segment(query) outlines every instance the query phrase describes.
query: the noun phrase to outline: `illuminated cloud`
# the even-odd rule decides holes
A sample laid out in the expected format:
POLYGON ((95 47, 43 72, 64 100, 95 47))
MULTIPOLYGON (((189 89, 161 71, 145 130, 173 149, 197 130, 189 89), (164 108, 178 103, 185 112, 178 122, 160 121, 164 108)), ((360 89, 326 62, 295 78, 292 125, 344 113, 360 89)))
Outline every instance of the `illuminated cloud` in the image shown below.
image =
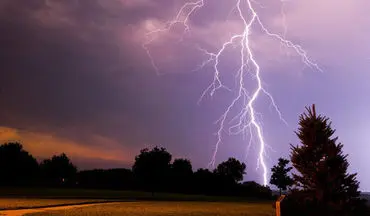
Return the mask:
POLYGON ((20 130, 14 128, 0 127, 0 143, 13 142, 19 142, 23 145, 24 149, 28 151, 37 158, 42 159, 49 158, 54 155, 58 155, 65 152, 71 159, 80 161, 85 159, 86 160, 95 161, 93 160, 113 162, 129 165, 132 164, 133 159, 133 155, 130 150, 126 148, 121 144, 111 139, 104 137, 92 135, 91 141, 96 142, 91 144, 77 142, 72 140, 55 136, 51 134, 42 133, 20 130))
MULTIPOLYGON (((231 13, 231 1, 208 1, 207 7, 192 17, 190 23, 193 31, 179 44, 180 27, 160 37, 150 47, 160 67, 169 76, 157 76, 141 46, 147 31, 163 25, 170 19, 185 0, 178 1, 160 0, 98 0, 74 1, 6 0, 0 2, 0 26, 3 33, 0 42, 0 69, 0 122, 8 131, 4 139, 22 139, 26 148, 36 155, 47 157, 62 150, 68 150, 74 160, 85 167, 104 166, 108 167, 117 166, 113 161, 130 162, 141 148, 151 145, 165 146, 175 155, 189 156, 196 168, 207 166, 215 141, 214 133, 217 129, 213 123, 224 110, 232 95, 228 92, 221 92, 211 100, 207 98, 198 107, 197 100, 213 78, 210 68, 194 73, 190 72, 206 57, 198 52, 195 45, 214 51, 231 33, 239 30, 240 24, 231 13), (42 150, 41 142, 54 146, 42 150), (89 152, 90 158, 82 158, 84 152, 89 152)), ((370 188, 368 171, 363 162, 366 158, 367 139, 358 139, 353 143, 354 129, 360 138, 365 136, 357 131, 360 120, 364 122, 361 127, 370 128, 367 108, 370 103, 365 93, 370 91, 368 83, 370 62, 370 27, 366 17, 370 7, 368 0, 344 1, 297 0, 293 1, 284 1, 287 25, 287 37, 305 48, 310 56, 324 69, 324 73, 303 70, 300 61, 293 52, 281 47, 279 43, 262 36, 257 28, 254 33, 253 47, 263 68, 264 83, 275 99, 290 127, 282 127, 275 115, 261 99, 259 106, 265 108, 264 126, 267 143, 276 146, 268 165, 272 165, 280 155, 287 155, 289 144, 297 142, 292 132, 296 127, 297 118, 307 104, 316 103, 322 112, 332 118, 351 161, 352 170, 360 173, 359 178, 363 188, 370 188), (360 115, 356 119, 350 115, 360 115)), ((273 31, 283 33, 280 1, 258 0, 261 6, 257 6, 265 24, 273 31)), ((220 161, 232 155, 243 160, 245 142, 235 137, 231 137, 220 147, 220 161)), ((225 57, 224 71, 226 75, 235 69, 236 58, 229 52, 225 57)), ((255 158, 247 160, 248 178, 255 181, 259 175, 254 169, 255 158)))

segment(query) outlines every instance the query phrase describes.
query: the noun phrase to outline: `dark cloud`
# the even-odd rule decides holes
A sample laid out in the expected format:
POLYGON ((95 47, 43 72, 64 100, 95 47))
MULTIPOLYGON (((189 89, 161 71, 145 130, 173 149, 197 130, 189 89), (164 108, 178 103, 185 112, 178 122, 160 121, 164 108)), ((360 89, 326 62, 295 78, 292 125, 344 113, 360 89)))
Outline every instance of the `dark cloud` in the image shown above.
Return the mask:
MULTIPOLYGON (((20 2, 15 1, 6 6, 9 13, 0 22, 0 27, 4 35, 0 42, 2 60, 0 66, 2 70, 0 84, 2 88, 0 105, 1 121, 4 126, 42 132, 51 132, 87 144, 91 134, 98 134, 120 140, 129 146, 141 145, 154 143, 166 145, 172 142, 181 142, 177 145, 185 145, 188 135, 189 125, 183 121, 193 114, 191 110, 197 109, 196 102, 203 87, 190 87, 195 78, 185 77, 159 77, 149 67, 147 59, 137 59, 134 51, 142 48, 128 40, 117 41, 117 32, 110 28, 101 28, 104 20, 114 17, 126 22, 123 17, 116 17, 96 1, 84 1, 65 4, 52 5, 46 1, 32 1, 22 7, 20 11, 14 9, 20 2), (73 22, 49 24, 41 21, 49 16, 35 18, 38 11, 69 11, 61 14, 73 22), (94 22, 100 28, 88 28, 90 22, 94 22), (70 8, 78 7, 71 15, 70 8), (86 34, 88 39, 80 35, 86 34), (190 94, 195 97, 186 97, 190 94)), ((91 146, 97 143, 91 142, 91 146)))
MULTIPOLYGON (((205 56, 195 52, 196 44, 214 51, 226 37, 228 30, 238 31, 238 23, 234 20, 225 24, 227 18, 234 19, 229 1, 216 1, 207 3, 206 7, 192 16, 191 23, 195 30, 185 36, 185 40, 179 43, 178 33, 184 29, 178 25, 168 33, 163 35, 150 46, 153 56, 166 75, 158 77, 140 43, 149 27, 174 16, 180 5, 186 1, 150 0, 72 0, 68 1, 46 0, 0 0, 0 127, 9 129, 0 137, 3 141, 7 136, 25 139, 34 154, 48 155, 57 149, 75 151, 73 158, 82 168, 128 166, 139 149, 147 146, 164 145, 177 157, 189 157, 196 167, 205 166, 209 161, 215 142, 214 133, 218 126, 212 123, 218 119, 232 99, 230 92, 220 91, 212 98, 207 95, 201 105, 197 106, 197 100, 212 79, 212 68, 207 67, 200 71, 189 73, 205 56), (55 143, 42 151, 40 141, 55 143), (81 152, 90 151, 91 157, 79 157, 81 152)), ((363 119, 346 118, 345 122, 341 121, 356 104, 368 105, 369 101, 355 95, 366 92, 368 73, 362 72, 370 65, 360 62, 359 57, 363 57, 366 50, 364 39, 368 34, 362 24, 353 25, 358 31, 350 31, 342 26, 335 28, 336 23, 358 23, 342 17, 339 22, 337 16, 327 17, 326 11, 332 11, 331 2, 312 1, 291 3, 297 10, 287 11, 287 18, 290 22, 288 36, 296 41, 311 45, 308 50, 310 55, 319 54, 319 64, 327 69, 323 75, 313 72, 301 73, 302 69, 296 63, 282 66, 289 60, 278 62, 280 58, 268 57, 274 50, 281 51, 279 42, 273 46, 261 39, 258 28, 252 39, 261 41, 255 47, 265 84, 275 98, 290 126, 285 129, 269 107, 270 103, 264 96, 257 102, 258 111, 264 114, 264 133, 267 142, 276 150, 268 164, 272 165, 277 157, 286 154, 289 148, 288 142, 297 143, 293 133, 298 116, 306 105, 314 102, 338 124, 338 131, 343 134, 344 143, 352 141, 352 132, 347 128, 356 128, 359 121, 367 118, 365 110, 359 110, 363 115, 363 119), (301 14, 311 14, 320 4, 320 16, 302 17, 301 14), (347 35, 353 37, 355 47, 350 44, 347 35), (329 21, 330 25, 323 21, 324 14, 329 21), (330 56, 329 62, 324 60, 330 56), (349 57, 343 58, 346 53, 349 57)), ((246 141, 236 137, 228 137, 225 130, 225 139, 219 150, 218 161, 234 156, 244 160, 246 141)), ((263 0, 262 7, 255 5, 267 25, 278 32, 283 29, 276 19, 281 13, 280 5, 263 0)), ((232 86, 235 82, 230 74, 235 74, 237 58, 229 52, 222 58, 221 75, 226 84, 232 86)), ((347 152, 353 153, 354 164, 361 165, 361 159, 366 158, 362 150, 367 137, 359 133, 358 143, 347 152)), ((261 175, 254 169, 256 158, 252 156, 247 163, 249 179, 258 180, 261 175)), ((341 3, 338 14, 352 12, 346 8, 355 7, 349 3, 341 3)), ((248 88, 256 87, 252 79, 248 88)), ((363 181, 368 176, 362 174, 363 181)))
MULTIPOLYGON (((130 62, 130 59, 121 58, 120 50, 115 41, 110 42, 108 32, 92 30, 87 34, 94 40, 85 40, 77 35, 81 32, 78 27, 84 31, 83 22, 69 26, 63 26, 59 28, 50 28, 28 18, 38 10, 46 10, 47 6, 45 2, 33 1, 20 10, 26 11, 22 14, 17 14, 0 21, 2 35, 0 56, 4 59, 0 62, 1 74, 2 97, 1 104, 2 113, 9 113, 20 116, 24 119, 29 119, 29 124, 36 121, 43 121, 48 124, 60 127, 75 125, 90 125, 99 120, 96 116, 109 116, 119 110, 123 111, 129 109, 135 96, 129 94, 125 84, 134 74, 127 69, 125 62, 130 62)), ((83 5, 93 10, 94 3, 83 5)), ((16 1, 7 6, 11 8, 17 6, 16 1)), ((93 17, 93 15, 86 14, 85 17, 93 17)), ((6 119, 11 123, 11 117, 6 119)))

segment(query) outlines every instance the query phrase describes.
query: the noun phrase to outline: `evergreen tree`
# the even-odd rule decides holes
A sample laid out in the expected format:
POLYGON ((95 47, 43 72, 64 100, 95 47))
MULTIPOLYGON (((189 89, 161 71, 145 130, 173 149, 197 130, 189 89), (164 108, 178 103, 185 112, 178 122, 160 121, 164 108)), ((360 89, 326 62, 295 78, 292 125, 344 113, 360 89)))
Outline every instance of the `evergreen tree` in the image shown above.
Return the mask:
POLYGON ((282 191, 286 191, 288 187, 292 185, 293 183, 293 179, 288 175, 289 173, 292 169, 292 167, 287 167, 288 163, 289 165, 289 160, 283 158, 279 158, 278 160, 278 164, 274 166, 273 167, 271 170, 272 173, 270 181, 270 184, 276 185, 278 189, 279 187, 280 196, 282 193, 282 191))
POLYGON ((293 175, 295 184, 299 190, 300 195, 295 197, 300 197, 299 203, 306 203, 304 212, 310 215, 340 216, 341 215, 361 215, 364 211, 364 202, 360 198, 359 183, 356 179, 356 174, 348 174, 347 171, 349 164, 347 161, 347 156, 342 153, 343 144, 337 143, 338 137, 333 137, 335 131, 331 127, 331 123, 326 116, 316 115, 315 104, 311 108, 307 108, 307 113, 301 114, 299 122, 299 128, 296 133, 302 145, 298 146, 291 145, 291 162, 298 173, 293 175))

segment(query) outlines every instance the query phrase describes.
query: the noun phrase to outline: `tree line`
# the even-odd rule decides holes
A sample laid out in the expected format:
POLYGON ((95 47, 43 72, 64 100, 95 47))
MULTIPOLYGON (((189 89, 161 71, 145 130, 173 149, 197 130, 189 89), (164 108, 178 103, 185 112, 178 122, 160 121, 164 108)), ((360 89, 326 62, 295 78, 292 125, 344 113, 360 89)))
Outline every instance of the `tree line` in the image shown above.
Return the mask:
MULTIPOLYGON (((136 157, 132 169, 88 170, 78 172, 76 168, 65 154, 55 156, 39 163, 17 143, 9 143, 0 146, 0 168, 1 172, 0 185, 5 186, 24 186, 37 185, 59 187, 65 186, 72 187, 141 190, 156 192, 169 192, 235 196, 247 196, 265 198, 271 198, 271 189, 260 185, 255 182, 242 182, 247 166, 233 157, 219 164, 214 170, 204 169, 199 169, 194 172, 190 161, 186 159, 172 159, 172 155, 164 148, 143 149, 136 157)), ((348 172, 349 163, 347 159, 348 155, 343 153, 343 144, 338 141, 338 137, 334 136, 335 131, 331 126, 331 121, 326 116, 318 115, 314 106, 306 108, 306 111, 299 118, 299 125, 296 134, 300 141, 299 145, 290 145, 290 159, 280 158, 277 164, 271 170, 270 184, 274 185, 288 196, 282 203, 282 216, 296 215, 311 216, 355 216, 370 215, 366 201, 360 197, 359 182, 356 178, 357 174, 348 172)))
POLYGON ((1 173, 0 186, 7 187, 32 187, 36 186, 41 187, 65 187, 99 189, 126 190, 135 190, 155 192, 168 192, 225 196, 235 196, 254 197, 270 199, 272 195, 270 188, 262 186, 255 182, 242 182, 243 177, 246 173, 246 165, 233 157, 219 164, 214 170, 204 169, 199 169, 194 172, 192 165, 190 160, 182 158, 173 159, 171 154, 164 148, 159 147, 155 147, 151 149, 143 148, 136 157, 133 165, 131 169, 120 168, 116 169, 102 169, 84 170, 78 171, 77 167, 73 164, 66 154, 55 155, 48 159, 43 160, 39 163, 30 153, 26 151, 20 143, 6 143, 0 146, 0 167, 1 173))

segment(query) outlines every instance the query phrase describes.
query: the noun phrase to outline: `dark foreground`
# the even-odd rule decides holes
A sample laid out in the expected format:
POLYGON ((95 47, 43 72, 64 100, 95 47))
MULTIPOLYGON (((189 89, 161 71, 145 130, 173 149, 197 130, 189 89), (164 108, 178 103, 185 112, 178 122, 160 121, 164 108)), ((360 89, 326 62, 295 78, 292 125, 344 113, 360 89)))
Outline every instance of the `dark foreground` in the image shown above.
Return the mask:
POLYGON ((136 191, 101 190, 69 189, 56 188, 58 189, 42 188, 0 188, 0 198, 20 198, 43 199, 85 199, 89 200, 93 199, 106 200, 114 200, 137 201, 200 201, 215 202, 219 201, 224 202, 242 202, 246 201, 251 202, 267 202, 271 203, 271 200, 264 201, 257 199, 245 197, 220 197, 216 196, 196 195, 177 194, 169 193, 155 193, 136 191))
POLYGON ((182 216, 212 216, 216 215, 221 216, 225 215, 230 216, 270 216, 274 214, 274 212, 270 205, 265 203, 253 203, 231 202, 185 202, 147 201, 139 201, 133 202, 110 203, 87 205, 71 207, 70 206, 47 209, 36 209, 9 211, 2 212, 6 215, 48 216, 79 216, 90 215, 88 216, 99 215, 107 215, 114 216, 118 215, 143 216, 167 216, 171 215, 182 216))
POLYGON ((46 215, 50 216, 57 215, 109 215, 113 216, 118 215, 146 216, 173 215, 185 216, 212 215, 233 215, 268 216, 273 215, 272 201, 266 201, 248 198, 232 197, 216 197, 200 195, 169 194, 167 193, 154 193, 131 191, 95 190, 71 189, 24 188, 0 188, 0 215, 46 215))

